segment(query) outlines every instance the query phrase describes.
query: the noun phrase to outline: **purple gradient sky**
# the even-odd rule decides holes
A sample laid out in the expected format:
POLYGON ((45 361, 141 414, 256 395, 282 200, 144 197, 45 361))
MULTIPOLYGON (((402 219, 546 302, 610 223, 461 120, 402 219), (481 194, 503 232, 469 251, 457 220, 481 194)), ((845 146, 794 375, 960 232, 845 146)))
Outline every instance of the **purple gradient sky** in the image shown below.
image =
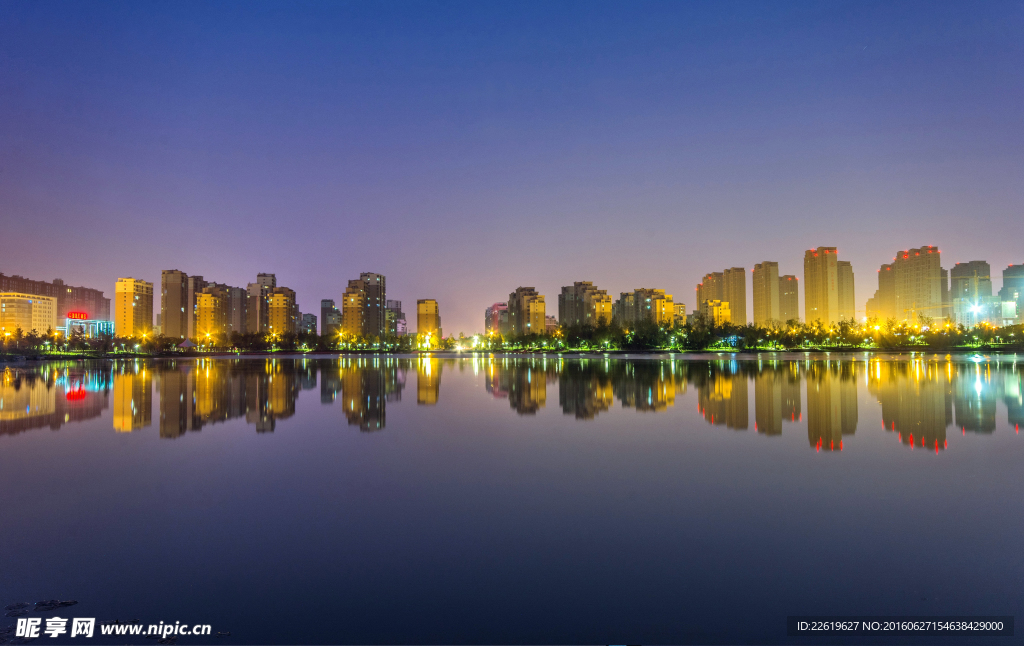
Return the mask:
POLYGON ((664 288, 692 308, 695 285, 705 272, 777 259, 781 272, 802 275, 803 249, 829 244, 854 265, 859 310, 876 287, 876 269, 901 249, 937 243, 947 268, 957 261, 988 259, 996 277, 1007 264, 1024 262, 1024 6, 1021 2, 831 3, 593 3, 245 4, 0 2, 0 272, 112 289, 119 275, 159 281, 160 270, 174 268, 243 287, 260 271, 276 272, 279 283, 296 289, 303 311, 317 311, 321 297, 340 299, 347 280, 366 270, 387 274, 390 298, 401 299, 414 320, 415 298, 438 298, 446 333, 481 331, 483 309, 520 285, 537 286, 555 314, 559 287, 590 279, 613 294, 641 286, 664 288))

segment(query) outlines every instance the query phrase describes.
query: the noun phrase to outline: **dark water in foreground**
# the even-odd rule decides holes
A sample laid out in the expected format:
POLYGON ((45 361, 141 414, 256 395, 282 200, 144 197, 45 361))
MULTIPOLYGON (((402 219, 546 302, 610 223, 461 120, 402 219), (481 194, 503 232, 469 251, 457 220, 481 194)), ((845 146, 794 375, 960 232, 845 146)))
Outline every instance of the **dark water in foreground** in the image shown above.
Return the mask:
MULTIPOLYGON (((490 359, 263 359, 49 364, 3 369, 0 384, 0 604, 56 598, 80 601, 53 616, 210 624, 232 636, 217 640, 182 637, 178 643, 807 643, 784 635, 787 614, 1024 615, 1024 439, 1017 431, 1024 418, 1024 360, 919 358, 766 354, 759 359, 652 357, 632 360, 490 359)), ((108 643, 102 639, 42 637, 37 643, 108 643)), ((912 643, 965 643, 929 637, 912 643)), ((1015 638, 988 638, 974 642, 1009 643, 1015 638)))

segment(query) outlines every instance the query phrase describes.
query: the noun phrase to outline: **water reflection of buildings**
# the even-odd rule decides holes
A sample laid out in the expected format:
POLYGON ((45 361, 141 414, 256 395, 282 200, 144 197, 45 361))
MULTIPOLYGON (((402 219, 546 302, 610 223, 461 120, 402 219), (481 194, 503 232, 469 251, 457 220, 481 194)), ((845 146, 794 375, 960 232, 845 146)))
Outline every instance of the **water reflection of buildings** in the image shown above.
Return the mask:
POLYGON ((149 426, 152 420, 152 405, 153 375, 144 362, 133 361, 129 362, 118 362, 113 368, 113 407, 112 422, 114 431, 129 432, 149 426))
POLYGON ((256 427, 257 432, 274 432, 278 419, 286 419, 295 414, 298 392, 316 387, 316 370, 312 362, 269 359, 263 361, 202 359, 197 361, 173 361, 161 364, 158 373, 160 400, 160 437, 174 439, 190 431, 198 431, 207 425, 244 417, 246 422, 256 427))
POLYGON ((323 363, 321 373, 321 403, 328 404, 339 402, 349 425, 354 425, 365 431, 382 430, 386 424, 386 402, 400 401, 405 384, 405 370, 401 368, 398 360, 391 358, 372 357, 368 358, 346 358, 323 363))
POLYGON ((742 373, 739 363, 735 361, 722 361, 690 366, 689 375, 697 390, 698 410, 711 425, 724 425, 728 428, 738 430, 746 430, 749 424, 748 405, 748 391, 747 376, 742 373))
POLYGON ((816 449, 830 451, 843 449, 842 436, 855 434, 858 421, 858 411, 856 373, 858 364, 854 362, 821 361, 808 363, 806 371, 807 390, 808 436, 810 445, 816 449))
POLYGON ((559 374, 559 402, 564 414, 574 415, 576 419, 592 420, 600 413, 608 410, 614 400, 612 377, 603 363, 587 359, 566 363, 559 374))
POLYGON ((439 398, 442 364, 441 360, 428 356, 420 356, 417 362, 417 404, 424 405, 436 405, 439 398))
POLYGON ((976 363, 952 365, 951 369, 955 373, 954 384, 954 422, 964 432, 993 433, 996 427, 996 409, 997 393, 994 387, 991 363, 976 363))
POLYGON ((0 371, 0 435, 12 435, 38 428, 60 429, 64 424, 99 417, 108 404, 111 384, 109 370, 105 368, 83 368, 78 362, 67 364, 56 362, 32 368, 6 368, 0 371))
POLYGON ((543 359, 531 359, 517 360, 501 359, 493 362, 491 367, 495 368, 496 374, 491 371, 489 379, 485 380, 485 387, 493 396, 502 398, 507 397, 511 408, 521 415, 534 415, 546 405, 546 396, 548 376, 557 377, 558 371, 554 362, 543 359))
POLYGON ((916 360, 909 362, 893 362, 873 361, 868 368, 868 389, 879 401, 882 411, 882 424, 886 431, 897 434, 898 439, 905 445, 927 447, 938 451, 947 448, 946 428, 953 422, 953 365, 916 360))
POLYGON ((673 362, 639 361, 641 362, 617 363, 613 372, 614 378, 614 391, 624 408, 633 408, 642 412, 661 412, 674 405, 677 393, 686 393, 687 382, 682 374, 677 374, 677 364, 673 362))
POLYGON ((755 407, 755 431, 771 436, 781 435, 783 421, 793 422, 802 421, 801 395, 799 365, 794 362, 772 362, 765 364, 759 363, 754 379, 755 407))

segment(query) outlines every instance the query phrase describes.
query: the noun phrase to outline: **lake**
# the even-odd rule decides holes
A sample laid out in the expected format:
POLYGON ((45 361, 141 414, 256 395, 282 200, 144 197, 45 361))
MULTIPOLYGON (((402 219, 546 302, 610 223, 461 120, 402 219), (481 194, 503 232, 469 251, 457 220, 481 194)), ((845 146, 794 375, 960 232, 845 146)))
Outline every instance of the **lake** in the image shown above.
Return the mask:
MULTIPOLYGON (((0 606, 49 599, 78 600, 75 607, 30 616, 211 625, 219 643, 811 643, 785 634, 788 615, 1020 615, 1024 598, 1024 437, 1024 367, 1015 356, 776 354, 743 357, 720 355, 380 357, 277 357, 22 364, 0 369, 0 606)), ((124 643, 126 638, 71 639, 66 635, 38 643, 124 643)), ((973 643, 971 638, 933 637, 910 643, 973 643)), ((211 638, 180 637, 179 644, 211 642, 211 638)), ((977 637, 975 643, 1006 643, 1008 639, 977 637)))

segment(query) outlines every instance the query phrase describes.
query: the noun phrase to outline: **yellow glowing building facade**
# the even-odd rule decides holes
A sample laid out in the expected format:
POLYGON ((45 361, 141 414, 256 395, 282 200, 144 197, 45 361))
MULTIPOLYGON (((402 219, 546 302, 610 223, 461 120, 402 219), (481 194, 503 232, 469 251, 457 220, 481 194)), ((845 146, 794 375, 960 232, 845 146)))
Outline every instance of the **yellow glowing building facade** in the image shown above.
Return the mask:
POLYGON ((195 327, 197 335, 200 340, 228 332, 230 317, 230 307, 229 296, 227 292, 215 287, 206 287, 196 297, 196 305, 195 312, 196 322, 195 327))
POLYGON ((439 313, 439 307, 437 301, 433 299, 421 299, 417 301, 417 334, 423 337, 428 335, 434 339, 439 339, 442 335, 441 321, 439 313))
POLYGON ((296 295, 294 291, 285 287, 276 287, 268 291, 268 332, 275 335, 292 334, 297 333, 297 323, 298 311, 296 301, 296 295))
POLYGON ((543 334, 546 330, 546 320, 545 299, 543 295, 538 294, 533 287, 519 287, 509 295, 508 306, 510 333, 513 337, 531 334, 543 334))
POLYGON ((115 334, 120 337, 135 337, 150 333, 152 329, 153 313, 153 300, 154 288, 153 283, 133 278, 119 278, 115 286, 115 334))
POLYGON ((731 322, 731 312, 729 303, 721 300, 706 300, 701 303, 700 313, 707 321, 712 322, 715 326, 720 326, 731 322))
POLYGON ((34 330, 40 333, 45 333, 51 329, 55 329, 57 325, 57 299, 53 297, 11 292, 0 293, 0 336, 12 335, 19 328, 26 334, 34 330))

